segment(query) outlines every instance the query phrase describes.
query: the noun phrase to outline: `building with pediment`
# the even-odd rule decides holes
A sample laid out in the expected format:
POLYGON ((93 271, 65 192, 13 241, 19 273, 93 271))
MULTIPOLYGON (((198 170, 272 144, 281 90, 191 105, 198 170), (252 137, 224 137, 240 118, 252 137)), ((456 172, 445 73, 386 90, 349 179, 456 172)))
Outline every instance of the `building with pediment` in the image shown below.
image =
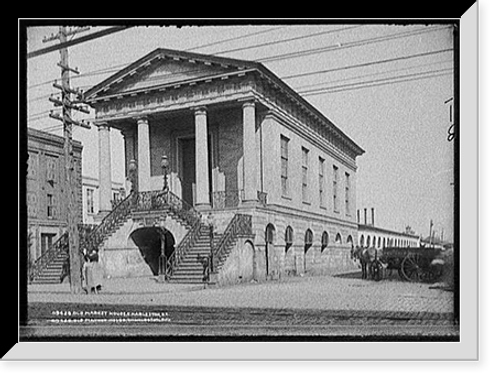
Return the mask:
POLYGON ((333 274, 351 269, 350 250, 357 237, 356 204, 356 158, 365 152, 338 127, 261 63, 165 49, 156 49, 84 93, 84 101, 95 110, 95 122, 99 130, 100 173, 99 177, 100 211, 109 211, 98 230, 88 237, 87 244, 99 247, 106 272, 110 277, 146 275, 152 273, 173 282, 201 282, 204 272, 212 282, 220 284, 282 277, 301 274, 333 274), (124 136, 126 170, 130 193, 123 202, 113 208, 109 202, 112 198, 109 139, 110 129, 118 129, 124 136))

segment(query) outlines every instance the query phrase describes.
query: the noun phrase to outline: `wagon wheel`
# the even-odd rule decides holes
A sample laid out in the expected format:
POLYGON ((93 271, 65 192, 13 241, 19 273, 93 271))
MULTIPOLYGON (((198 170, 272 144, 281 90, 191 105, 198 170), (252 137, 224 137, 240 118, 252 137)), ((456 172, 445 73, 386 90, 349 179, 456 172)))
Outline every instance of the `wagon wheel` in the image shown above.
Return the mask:
POLYGON ((420 265, 420 255, 416 254, 409 254, 402 260, 400 272, 400 276, 404 279, 408 281, 416 282, 421 280, 422 276, 422 269, 420 265))

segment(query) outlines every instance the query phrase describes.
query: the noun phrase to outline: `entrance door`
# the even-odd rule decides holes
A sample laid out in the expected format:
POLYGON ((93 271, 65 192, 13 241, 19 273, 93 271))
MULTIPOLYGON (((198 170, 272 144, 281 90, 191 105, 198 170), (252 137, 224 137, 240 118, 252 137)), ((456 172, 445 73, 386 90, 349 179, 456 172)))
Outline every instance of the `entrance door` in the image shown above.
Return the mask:
POLYGON ((179 140, 180 151, 181 173, 182 199, 191 205, 194 205, 194 198, 195 176, 195 138, 185 138, 179 140))

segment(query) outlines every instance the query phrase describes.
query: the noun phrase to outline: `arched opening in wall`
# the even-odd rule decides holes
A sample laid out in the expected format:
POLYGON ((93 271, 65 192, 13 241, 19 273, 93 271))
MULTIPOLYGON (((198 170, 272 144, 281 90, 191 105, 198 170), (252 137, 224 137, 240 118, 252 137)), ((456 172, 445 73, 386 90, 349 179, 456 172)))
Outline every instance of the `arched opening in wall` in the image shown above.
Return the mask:
POLYGON ((249 240, 244 242, 243 251, 243 255, 240 263, 239 269, 239 273, 238 277, 240 281, 247 281, 255 277, 255 270, 254 266, 255 260, 255 248, 253 243, 249 240))
POLYGON ((312 246, 313 242, 313 232, 309 229, 307 229, 305 233, 304 242, 304 254, 303 258, 304 266, 304 273, 306 272, 307 268, 306 256, 308 251, 312 246))
POLYGON ((265 253, 265 264, 266 276, 269 276, 270 272, 270 261, 274 256, 274 251, 275 233, 276 231, 274 226, 270 223, 266 226, 265 235, 266 248, 265 253))
POLYGON ((139 249, 144 260, 151 270, 154 275, 159 275, 159 261, 162 251, 168 259, 174 251, 175 247, 175 240, 171 232, 161 227, 145 227, 135 230, 130 236, 130 237, 134 243, 139 249))
POLYGON ((362 247, 364 246, 364 235, 361 235, 359 242, 359 246, 362 247))
POLYGON ((286 252, 290 249, 293 244, 293 230, 291 226, 287 226, 286 230, 285 231, 285 250, 286 252))
POLYGON ((367 236, 366 247, 370 247, 371 242, 370 237, 371 236, 367 236))
POLYGON ((329 236, 327 232, 325 230, 322 234, 321 241, 321 252, 323 252, 325 250, 329 243, 329 236))
POLYGON ((381 246, 381 237, 378 237, 378 241, 377 246, 379 249, 381 246))
POLYGON ((353 239, 351 235, 350 234, 347 238, 347 239, 346 243, 350 245, 352 249, 353 245, 354 247, 353 239))
POLYGON ((376 236, 373 236, 372 241, 372 246, 375 247, 376 247, 377 241, 377 240, 376 236))
POLYGON ((293 255, 292 249, 293 243, 293 229, 291 226, 287 226, 286 230, 285 231, 285 269, 287 269, 293 273, 291 274, 297 274, 297 267, 296 256, 294 256, 293 255), (293 262, 291 262, 290 256, 293 256, 293 260, 293 262))
POLYGON ((340 233, 337 233, 335 239, 335 243, 338 244, 342 244, 342 238, 340 233))
POLYGON ((386 238, 383 238, 382 245, 383 248, 387 247, 386 246, 386 238))

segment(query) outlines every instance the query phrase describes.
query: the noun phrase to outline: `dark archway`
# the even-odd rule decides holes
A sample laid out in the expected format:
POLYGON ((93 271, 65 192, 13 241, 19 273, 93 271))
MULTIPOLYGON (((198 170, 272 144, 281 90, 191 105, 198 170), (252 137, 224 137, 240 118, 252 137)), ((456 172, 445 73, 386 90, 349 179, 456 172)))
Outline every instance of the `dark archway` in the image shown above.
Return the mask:
POLYGON ((175 247, 175 240, 172 234, 167 230, 162 227, 146 227, 135 230, 130 236, 130 237, 134 243, 139 249, 142 256, 154 275, 159 275, 159 260, 162 250, 162 240, 163 242, 164 253, 168 260, 174 251, 175 247))
POLYGON ((312 247, 313 241, 313 232, 309 229, 307 229, 305 233, 304 240, 304 249, 303 262, 303 266, 304 274, 307 270, 307 266, 306 257, 308 250, 312 247))
POLYGON ((266 226, 265 235, 266 248, 265 255, 265 261, 266 277, 270 275, 270 264, 271 260, 274 256, 274 251, 275 233, 276 231, 274 225, 270 223, 266 226))

